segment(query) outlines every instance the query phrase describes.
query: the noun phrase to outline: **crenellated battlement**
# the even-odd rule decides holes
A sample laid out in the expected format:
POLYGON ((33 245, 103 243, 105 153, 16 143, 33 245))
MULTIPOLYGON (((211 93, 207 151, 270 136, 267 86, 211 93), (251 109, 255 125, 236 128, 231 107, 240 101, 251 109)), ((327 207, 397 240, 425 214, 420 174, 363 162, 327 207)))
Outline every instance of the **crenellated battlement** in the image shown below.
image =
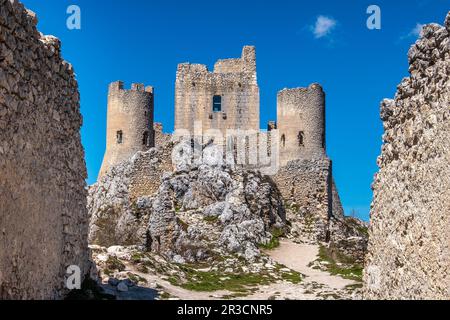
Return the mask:
POLYGON ((130 89, 125 89, 124 86, 124 82, 122 81, 114 81, 116 82, 112 82, 109 86, 109 92, 111 93, 127 91, 142 92, 153 94, 154 90, 153 86, 145 86, 144 84, 140 83, 132 83, 130 89))

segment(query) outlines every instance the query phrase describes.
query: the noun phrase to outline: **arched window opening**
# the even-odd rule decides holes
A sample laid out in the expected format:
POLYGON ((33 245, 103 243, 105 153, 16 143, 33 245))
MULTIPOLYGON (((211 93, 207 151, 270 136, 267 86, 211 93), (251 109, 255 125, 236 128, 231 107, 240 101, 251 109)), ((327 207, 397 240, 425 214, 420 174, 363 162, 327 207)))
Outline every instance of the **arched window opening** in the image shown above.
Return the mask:
POLYGON ((143 135, 143 145, 148 146, 149 144, 149 135, 148 131, 145 131, 143 135))
POLYGON ((299 146, 304 146, 304 132, 302 131, 301 130, 298 134, 298 142, 299 146))
POLYGON ((285 147, 286 139, 285 134, 283 134, 281 138, 281 142, 283 147, 285 147))

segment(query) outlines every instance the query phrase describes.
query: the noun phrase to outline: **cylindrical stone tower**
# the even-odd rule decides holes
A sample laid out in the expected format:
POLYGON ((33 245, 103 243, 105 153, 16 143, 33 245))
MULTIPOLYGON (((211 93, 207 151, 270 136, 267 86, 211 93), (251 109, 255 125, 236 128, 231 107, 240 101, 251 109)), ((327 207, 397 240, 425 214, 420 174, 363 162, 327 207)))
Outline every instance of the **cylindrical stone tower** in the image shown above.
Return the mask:
POLYGON ((325 94, 322 88, 319 84, 313 84, 306 88, 284 89, 278 93, 277 102, 277 125, 279 130, 280 144, 280 164, 285 166, 290 160, 319 158, 325 156, 325 94))
POLYGON ((99 177, 103 175, 112 167, 130 158, 139 151, 145 151, 154 146, 153 116, 154 108, 154 94, 153 87, 149 86, 144 88, 144 84, 132 84, 131 90, 124 90, 123 86, 123 82, 120 81, 110 84, 108 98, 107 123, 107 128, 106 149, 99 177))

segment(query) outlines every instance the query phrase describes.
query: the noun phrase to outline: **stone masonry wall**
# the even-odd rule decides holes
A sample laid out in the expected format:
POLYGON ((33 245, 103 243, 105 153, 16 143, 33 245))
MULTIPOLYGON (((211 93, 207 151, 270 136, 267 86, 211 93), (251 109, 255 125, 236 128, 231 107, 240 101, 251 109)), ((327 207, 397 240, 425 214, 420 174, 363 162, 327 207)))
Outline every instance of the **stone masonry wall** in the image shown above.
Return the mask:
POLYGON ((133 169, 130 175, 129 192, 131 200, 135 200, 141 197, 154 195, 158 190, 161 184, 161 180, 165 172, 173 172, 172 157, 173 144, 171 141, 171 135, 163 133, 161 124, 155 123, 154 127, 155 131, 155 149, 139 154, 133 162, 133 169))
POLYGON ((193 133, 195 121, 200 121, 203 131, 210 129, 219 129, 225 134, 226 129, 251 129, 259 132, 259 89, 256 76, 256 56, 254 47, 246 46, 243 50, 241 58, 220 60, 215 65, 214 72, 209 72, 205 65, 184 63, 178 66, 176 82, 175 99, 175 129, 186 129, 193 133), (213 97, 217 95, 222 97, 222 111, 213 113, 213 97))
POLYGON ((286 165, 290 160, 318 158, 325 155, 325 94, 322 88, 319 84, 313 84, 306 88, 284 89, 278 93, 277 104, 277 126, 279 131, 280 143, 280 165, 286 165))
POLYGON ((450 299, 450 169, 450 11, 444 27, 434 24, 425 26, 421 37, 411 48, 408 53, 410 77, 403 79, 399 86, 394 100, 384 100, 381 106, 381 116, 384 126, 382 153, 378 160, 379 170, 373 185, 374 195, 371 213, 371 221, 368 254, 365 270, 365 299, 450 299))
POLYGON ((64 277, 68 266, 75 265, 79 266, 83 275, 87 274, 89 266, 87 237, 88 229, 85 182, 87 176, 80 136, 81 116, 79 109, 79 98, 78 87, 72 66, 60 57, 60 41, 53 36, 42 36, 36 29, 37 20, 33 12, 28 11, 16 0, 0 0, 0 299, 60 299, 66 294, 64 277))
POLYGON ((326 238, 328 222, 332 213, 331 163, 330 159, 325 158, 317 160, 298 160, 289 162, 286 166, 281 167, 273 179, 286 202, 287 207, 293 215, 286 217, 292 224, 291 234, 298 237, 299 240, 306 240, 310 242, 324 241, 326 238))
POLYGON ((154 92, 151 86, 146 87, 142 84, 132 84, 131 90, 124 90, 123 83, 119 81, 111 84, 109 88, 107 119, 107 128, 106 149, 102 165, 99 176, 104 175, 111 167, 131 158, 137 151, 145 151, 154 146, 153 116, 154 112, 154 92), (118 137, 120 131, 121 137, 118 137))

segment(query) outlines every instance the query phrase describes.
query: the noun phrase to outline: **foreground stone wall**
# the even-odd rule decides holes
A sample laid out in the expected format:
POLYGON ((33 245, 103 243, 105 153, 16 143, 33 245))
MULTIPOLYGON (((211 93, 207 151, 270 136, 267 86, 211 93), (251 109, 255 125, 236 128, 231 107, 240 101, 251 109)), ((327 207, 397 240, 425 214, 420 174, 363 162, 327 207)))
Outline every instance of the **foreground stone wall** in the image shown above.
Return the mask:
POLYGON ((88 229, 85 182, 86 174, 83 149, 79 133, 82 120, 79 110, 79 93, 72 66, 60 58, 60 41, 52 36, 41 36, 35 26, 37 22, 34 14, 26 11, 18 1, 0 0, 0 299, 61 299, 65 292, 65 272, 68 265, 79 265, 83 276, 88 272, 88 258, 87 235, 88 229))
POLYGON ((450 74, 450 12, 444 27, 433 24, 424 27, 422 36, 410 50, 408 54, 410 77, 404 79, 399 86, 394 100, 384 100, 380 109, 385 131, 383 136, 384 144, 378 162, 380 169, 374 181, 374 197, 372 206, 369 249, 365 272, 365 297, 371 299, 450 299, 450 258, 449 254, 450 238, 450 74))

